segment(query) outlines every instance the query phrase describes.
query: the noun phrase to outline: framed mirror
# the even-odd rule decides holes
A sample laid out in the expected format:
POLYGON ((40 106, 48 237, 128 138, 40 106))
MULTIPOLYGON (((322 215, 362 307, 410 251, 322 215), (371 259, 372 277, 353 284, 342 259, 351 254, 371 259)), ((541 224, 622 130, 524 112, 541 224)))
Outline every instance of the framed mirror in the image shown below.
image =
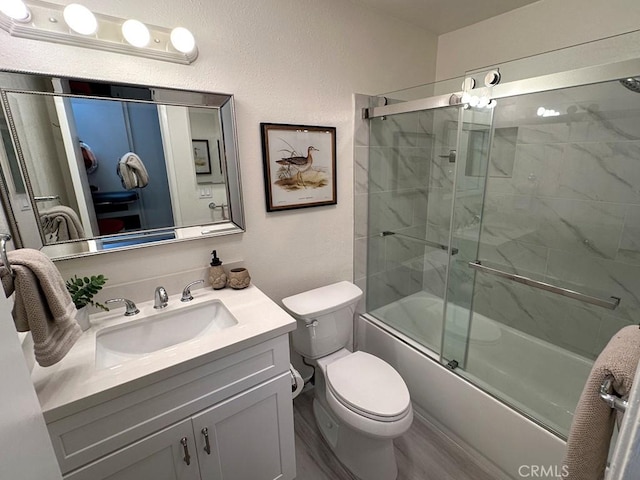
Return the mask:
POLYGON ((243 232, 244 224, 233 102, 232 95, 123 84, 0 71, 0 99, 2 103, 0 156, 2 200, 16 246, 40 249, 54 260, 146 245, 243 232))

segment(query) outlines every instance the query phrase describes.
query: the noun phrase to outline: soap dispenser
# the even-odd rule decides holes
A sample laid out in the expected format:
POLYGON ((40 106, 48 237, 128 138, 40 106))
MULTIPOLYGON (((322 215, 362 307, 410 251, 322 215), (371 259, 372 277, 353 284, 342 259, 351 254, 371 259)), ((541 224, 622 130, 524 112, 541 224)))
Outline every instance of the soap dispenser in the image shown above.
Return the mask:
POLYGON ((225 287, 227 282, 227 276, 222 266, 222 261, 218 258, 216 250, 212 250, 212 259, 210 264, 209 275, 209 282, 215 290, 221 289, 225 287))

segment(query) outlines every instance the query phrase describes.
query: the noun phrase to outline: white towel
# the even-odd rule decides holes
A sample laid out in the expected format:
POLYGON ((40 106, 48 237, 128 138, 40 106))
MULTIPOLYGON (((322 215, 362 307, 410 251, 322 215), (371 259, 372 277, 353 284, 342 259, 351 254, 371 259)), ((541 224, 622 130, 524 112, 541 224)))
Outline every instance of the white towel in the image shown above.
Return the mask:
POLYGON ((77 214, 72 208, 63 205, 59 205, 48 209, 40 211, 40 221, 44 232, 48 239, 55 241, 63 241, 80 239, 85 237, 85 233, 81 222, 77 214))
POLYGON ((120 177, 123 186, 127 191, 135 188, 143 188, 148 184, 149 178, 148 173, 142 161, 138 155, 132 152, 128 152, 120 158, 117 167, 117 173, 120 177))

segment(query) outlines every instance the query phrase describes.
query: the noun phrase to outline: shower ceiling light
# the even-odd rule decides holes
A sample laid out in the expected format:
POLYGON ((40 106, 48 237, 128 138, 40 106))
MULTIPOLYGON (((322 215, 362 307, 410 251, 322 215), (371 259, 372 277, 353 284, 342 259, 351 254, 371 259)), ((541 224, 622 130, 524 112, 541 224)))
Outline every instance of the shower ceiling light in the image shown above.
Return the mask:
POLYGON ((183 39, 182 43, 173 43, 172 29, 151 25, 145 25, 141 22, 94 13, 80 4, 71 4, 66 7, 38 0, 0 0, 0 28, 8 32, 12 36, 109 51, 184 64, 190 64, 197 58, 198 52, 194 37, 188 30, 181 27, 174 29, 180 31, 179 37, 183 39))

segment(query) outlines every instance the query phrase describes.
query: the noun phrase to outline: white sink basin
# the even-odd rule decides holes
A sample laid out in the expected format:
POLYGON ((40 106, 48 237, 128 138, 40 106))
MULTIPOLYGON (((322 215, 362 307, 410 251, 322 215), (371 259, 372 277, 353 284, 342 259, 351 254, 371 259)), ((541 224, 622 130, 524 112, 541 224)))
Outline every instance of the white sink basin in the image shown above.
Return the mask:
POLYGON ((115 366, 129 360, 137 359, 154 352, 209 335, 217 331, 234 326, 238 322, 221 301, 217 300, 210 301, 165 312, 161 311, 149 316, 120 325, 104 328, 96 333, 96 368, 100 369, 115 366))

